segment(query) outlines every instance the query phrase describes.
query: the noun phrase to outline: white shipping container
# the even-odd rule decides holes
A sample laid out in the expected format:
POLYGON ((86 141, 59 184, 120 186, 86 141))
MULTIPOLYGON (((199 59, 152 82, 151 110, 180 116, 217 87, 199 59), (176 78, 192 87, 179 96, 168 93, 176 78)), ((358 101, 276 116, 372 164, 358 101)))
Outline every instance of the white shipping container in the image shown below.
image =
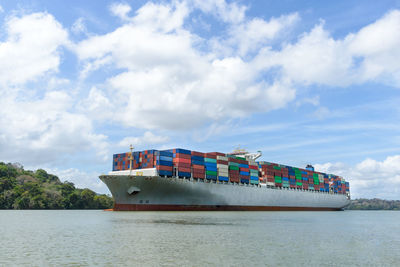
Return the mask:
POLYGON ((217 160, 221 160, 228 161, 228 157, 224 156, 221 156, 217 155, 217 160))
POLYGON ((148 168, 144 169, 133 169, 131 172, 130 170, 116 171, 109 172, 109 175, 121 175, 144 176, 158 176, 158 174, 156 168, 148 168))

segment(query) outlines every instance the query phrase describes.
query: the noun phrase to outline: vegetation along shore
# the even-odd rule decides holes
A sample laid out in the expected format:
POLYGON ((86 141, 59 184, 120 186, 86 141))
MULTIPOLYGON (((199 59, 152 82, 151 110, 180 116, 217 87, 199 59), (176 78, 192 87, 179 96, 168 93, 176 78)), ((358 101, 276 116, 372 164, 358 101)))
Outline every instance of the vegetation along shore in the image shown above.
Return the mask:
POLYGON ((0 209, 105 209, 112 208, 113 204, 112 198, 106 195, 100 195, 89 189, 79 189, 75 187, 73 183, 66 181, 62 183, 57 176, 47 173, 44 169, 39 169, 35 171, 24 170, 22 166, 18 164, 6 164, 0 161, 0 209))

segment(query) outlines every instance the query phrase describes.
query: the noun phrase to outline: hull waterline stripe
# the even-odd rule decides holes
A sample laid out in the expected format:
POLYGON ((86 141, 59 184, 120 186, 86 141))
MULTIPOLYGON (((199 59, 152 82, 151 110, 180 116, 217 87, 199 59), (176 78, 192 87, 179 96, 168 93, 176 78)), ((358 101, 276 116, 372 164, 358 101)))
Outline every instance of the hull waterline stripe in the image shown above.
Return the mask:
POLYGON ((116 203, 113 210, 116 211, 339 211, 343 209, 339 208, 317 207, 295 207, 273 206, 253 206, 215 205, 168 205, 146 204, 120 204, 116 203))

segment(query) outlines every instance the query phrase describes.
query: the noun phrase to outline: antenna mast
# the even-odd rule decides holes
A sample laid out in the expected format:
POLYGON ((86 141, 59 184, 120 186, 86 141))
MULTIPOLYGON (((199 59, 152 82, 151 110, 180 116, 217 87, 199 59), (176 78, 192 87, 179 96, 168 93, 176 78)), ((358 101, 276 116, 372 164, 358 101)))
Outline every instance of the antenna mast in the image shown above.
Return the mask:
POLYGON ((133 163, 132 165, 133 161, 133 152, 134 146, 133 148, 132 144, 130 144, 130 153, 129 157, 130 165, 129 170, 130 168, 130 176, 132 172, 133 163))

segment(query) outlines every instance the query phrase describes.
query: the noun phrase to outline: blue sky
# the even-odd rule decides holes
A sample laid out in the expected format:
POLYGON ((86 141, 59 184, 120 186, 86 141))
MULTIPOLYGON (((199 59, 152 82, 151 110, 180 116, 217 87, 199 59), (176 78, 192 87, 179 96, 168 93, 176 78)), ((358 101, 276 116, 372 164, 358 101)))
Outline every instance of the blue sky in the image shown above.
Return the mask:
POLYGON ((341 175, 350 181, 353 197, 376 197, 398 200, 400 192, 400 1, 260 1, 187 0, 177 1, 8 1, 0 0, 0 145, 0 161, 19 162, 29 169, 43 168, 81 187, 88 187, 98 192, 108 193, 108 189, 96 177, 110 170, 112 153, 126 152, 131 142, 138 150, 180 147, 196 150, 229 152, 239 145, 250 151, 262 150, 263 160, 301 167, 311 162, 318 170, 341 175))

